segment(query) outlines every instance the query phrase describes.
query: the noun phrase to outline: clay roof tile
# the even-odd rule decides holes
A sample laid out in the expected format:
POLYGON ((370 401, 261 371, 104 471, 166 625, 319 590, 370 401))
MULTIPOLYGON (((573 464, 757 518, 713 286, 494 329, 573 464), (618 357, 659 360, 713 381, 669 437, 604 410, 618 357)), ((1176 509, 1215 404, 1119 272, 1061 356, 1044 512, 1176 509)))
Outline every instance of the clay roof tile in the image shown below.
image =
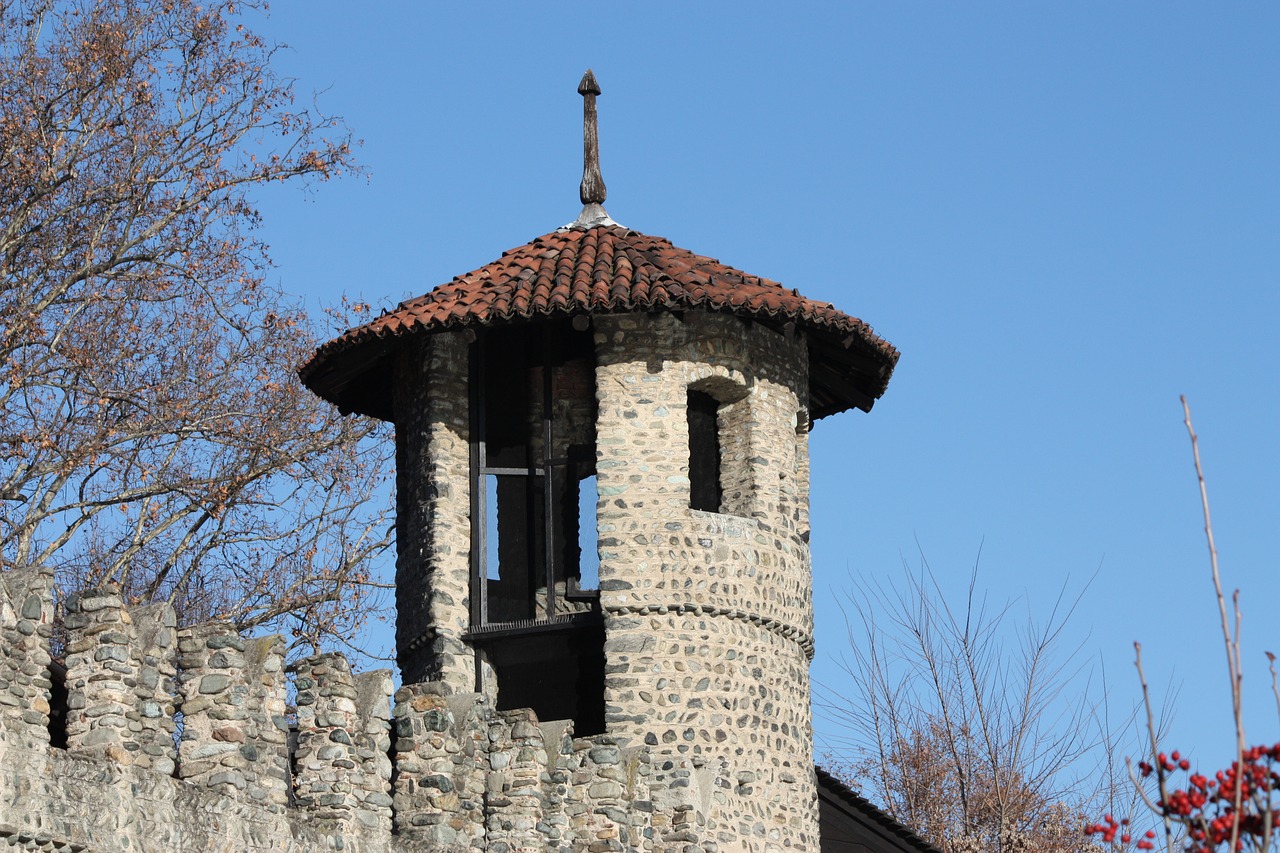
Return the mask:
POLYGON ((504 252, 498 260, 446 283, 321 346, 299 372, 306 385, 344 409, 390 418, 387 371, 378 369, 400 338, 419 333, 576 313, 695 308, 725 312, 781 327, 792 322, 806 333, 811 355, 810 409, 814 419, 854 406, 866 409, 883 393, 898 357, 897 350, 876 335, 867 324, 826 304, 806 299, 799 292, 672 245, 663 238, 644 235, 614 224, 587 229, 556 231, 504 252))

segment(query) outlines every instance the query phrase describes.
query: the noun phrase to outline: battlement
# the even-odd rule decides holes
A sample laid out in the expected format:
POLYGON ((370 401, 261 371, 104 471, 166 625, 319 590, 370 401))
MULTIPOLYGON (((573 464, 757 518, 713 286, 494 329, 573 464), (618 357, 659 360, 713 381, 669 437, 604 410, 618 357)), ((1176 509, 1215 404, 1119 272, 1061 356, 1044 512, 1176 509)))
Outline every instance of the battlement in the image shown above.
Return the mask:
POLYGON ((48 744, 51 681, 49 667, 52 661, 49 650, 53 620, 53 575, 27 570, 0 573, 0 730, 12 732, 16 738, 30 738, 33 744, 48 744))
POLYGON ((320 654, 286 665, 283 637, 244 638, 220 622, 178 629, 172 609, 164 605, 129 607, 114 584, 85 590, 65 601, 65 676, 51 660, 52 578, 39 572, 7 572, 0 579, 0 849, 90 850, 129 849, 292 850, 458 850, 462 849, 666 851, 711 849, 717 833, 717 809, 736 784, 721 761, 633 743, 607 734, 575 739, 570 721, 540 721, 529 709, 498 711, 488 697, 436 683, 404 685, 394 695, 388 670, 356 674, 341 654, 320 654), (287 705, 289 671, 294 677, 296 711, 287 705), (65 686, 65 719, 55 709, 60 683, 65 686))

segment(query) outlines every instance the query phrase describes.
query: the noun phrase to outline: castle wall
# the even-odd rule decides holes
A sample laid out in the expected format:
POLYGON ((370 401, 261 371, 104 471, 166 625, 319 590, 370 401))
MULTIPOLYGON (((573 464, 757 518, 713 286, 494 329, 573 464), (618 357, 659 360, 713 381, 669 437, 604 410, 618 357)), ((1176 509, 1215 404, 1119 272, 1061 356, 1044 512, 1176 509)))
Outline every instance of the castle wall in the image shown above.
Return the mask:
POLYGON ((735 775, 711 817, 713 836, 751 850, 817 849, 816 789, 813 777, 808 663, 812 653, 812 601, 807 529, 807 354, 804 342, 728 316, 686 313, 683 319, 667 314, 596 317, 601 607, 606 615, 606 710, 608 731, 700 763, 726 762, 735 775), (720 399, 722 513, 691 510, 688 459, 687 394, 691 387, 720 399))
POLYGON ((117 851, 346 851, 352 853, 480 850, 649 853, 708 853, 738 848, 714 844, 712 815, 736 783, 724 764, 676 754, 612 735, 574 738, 570 721, 540 721, 528 710, 497 712, 491 700, 438 681, 400 687, 392 711, 388 671, 354 674, 341 654, 318 654, 285 667, 283 641, 277 636, 243 638, 218 623, 175 629, 167 607, 126 607, 115 585, 85 590, 67 602, 68 749, 49 746, 51 585, 45 573, 0 573, 0 636, 16 639, 0 659, 6 684, 0 719, 0 850, 117 851), (285 669, 295 673, 296 710, 285 706, 285 669), (288 748, 290 730, 296 731, 296 748, 288 748))
POLYGON ((411 342, 397 368, 399 646, 406 683, 391 702, 389 672, 355 674, 339 654, 295 661, 296 709, 288 709, 285 651, 281 637, 244 638, 222 623, 178 629, 168 607, 129 608, 113 586, 83 591, 66 602, 66 750, 50 747, 51 577, 36 571, 0 576, 0 850, 275 850, 736 851, 818 850, 809 699, 812 611, 808 539, 807 356, 804 342, 731 317, 692 313, 595 317, 601 608, 606 619, 606 735, 575 739, 570 721, 539 721, 529 709, 497 712, 492 698, 474 693, 474 654, 461 638, 468 627, 470 524, 467 343, 459 333, 430 336, 411 342), (685 409, 690 388, 719 399, 722 512, 691 510, 685 409))

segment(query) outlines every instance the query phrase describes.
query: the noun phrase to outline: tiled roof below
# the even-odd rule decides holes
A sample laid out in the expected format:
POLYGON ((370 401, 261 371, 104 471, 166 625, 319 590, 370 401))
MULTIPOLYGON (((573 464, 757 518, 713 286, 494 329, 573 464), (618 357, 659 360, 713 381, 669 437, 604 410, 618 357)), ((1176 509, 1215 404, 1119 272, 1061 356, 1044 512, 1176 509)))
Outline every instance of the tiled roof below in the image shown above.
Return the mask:
POLYGON ((811 410, 815 418, 856 406, 867 410, 884 391, 899 353, 862 321, 766 279, 756 277, 675 246, 663 238, 648 236, 613 224, 586 229, 561 229, 504 253, 500 259, 455 279, 323 345, 299 371, 309 388, 347 410, 387 417, 388 406, 371 387, 366 377, 403 336, 440 330, 561 316, 657 310, 702 310, 731 313, 786 330, 797 328, 807 333, 811 352, 811 410))
POLYGON ((821 829, 820 847, 822 853, 844 850, 865 851, 869 853, 941 853, 936 848, 896 821, 821 767, 815 766, 818 786, 821 829))

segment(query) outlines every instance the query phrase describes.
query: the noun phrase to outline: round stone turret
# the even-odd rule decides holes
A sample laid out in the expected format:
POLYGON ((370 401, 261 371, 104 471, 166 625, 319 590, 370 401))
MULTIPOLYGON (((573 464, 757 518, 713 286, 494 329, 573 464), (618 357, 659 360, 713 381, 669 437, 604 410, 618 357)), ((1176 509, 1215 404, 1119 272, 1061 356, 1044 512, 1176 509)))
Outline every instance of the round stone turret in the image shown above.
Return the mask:
POLYGON ((808 537, 808 433, 812 419, 854 407, 866 409, 882 394, 898 354, 860 321, 764 280, 619 226, 564 229, 545 235, 323 346, 302 371, 308 386, 342 407, 396 423, 398 500, 397 641, 404 682, 435 680, 496 695, 498 708, 532 707, 541 719, 572 718, 577 734, 618 734, 696 762, 728 761, 739 782, 720 809, 733 833, 748 837, 762 827, 816 850, 808 665, 812 652, 812 603, 808 537))
POLYGON ((499 710, 531 708, 540 720, 572 719, 575 735, 606 735, 651 748, 654 762, 706 776, 710 838, 743 850, 818 849, 808 666, 813 652, 808 503, 808 433, 813 420, 854 407, 868 411, 885 389, 899 353, 861 321, 789 289, 615 224, 603 210, 603 184, 593 163, 595 82, 582 83, 589 108, 582 217, 325 344, 300 371, 305 384, 343 409, 395 422, 397 446, 397 646, 405 684, 433 680, 494 696, 499 710))

